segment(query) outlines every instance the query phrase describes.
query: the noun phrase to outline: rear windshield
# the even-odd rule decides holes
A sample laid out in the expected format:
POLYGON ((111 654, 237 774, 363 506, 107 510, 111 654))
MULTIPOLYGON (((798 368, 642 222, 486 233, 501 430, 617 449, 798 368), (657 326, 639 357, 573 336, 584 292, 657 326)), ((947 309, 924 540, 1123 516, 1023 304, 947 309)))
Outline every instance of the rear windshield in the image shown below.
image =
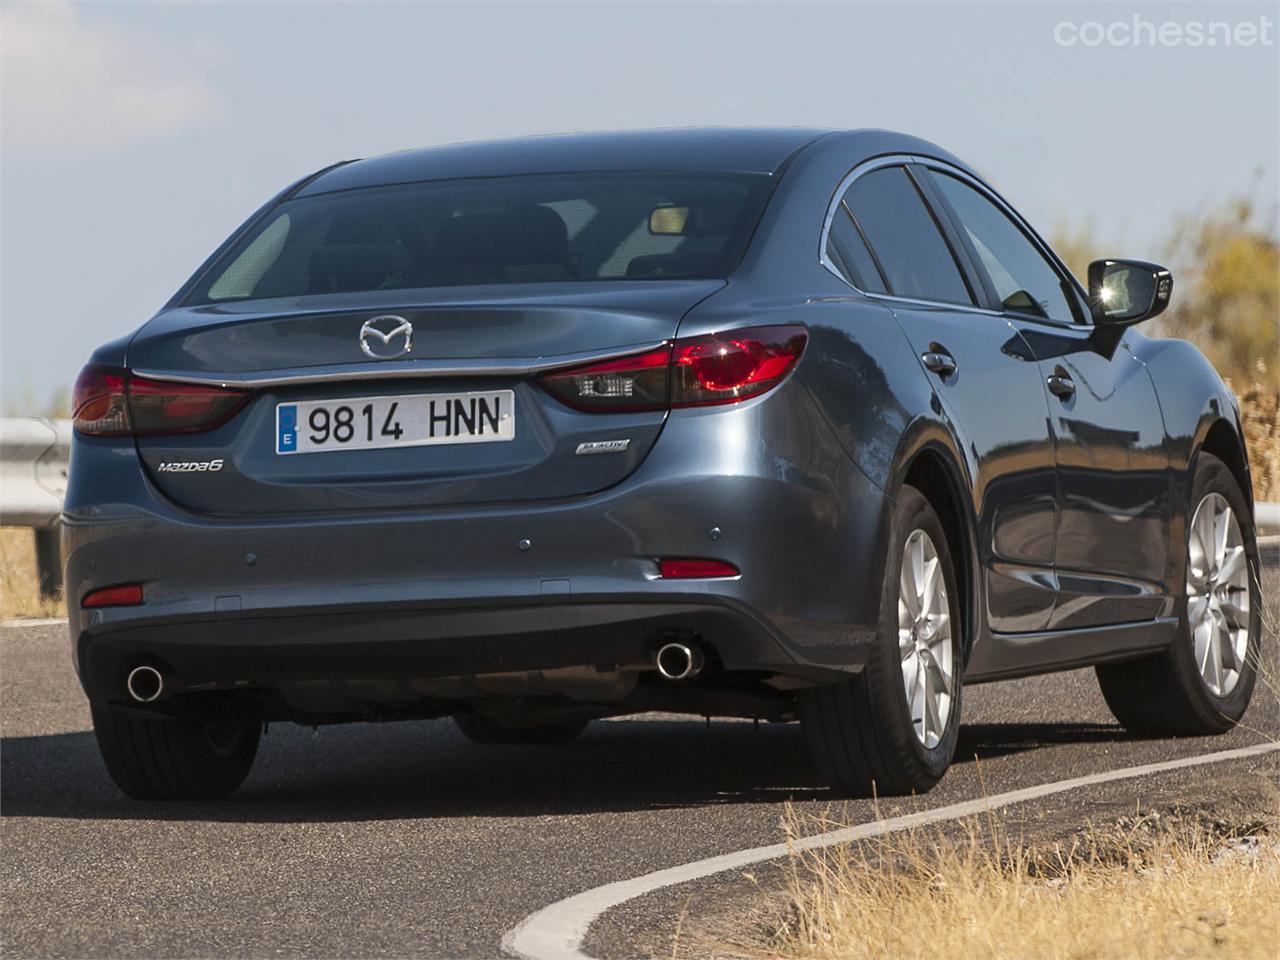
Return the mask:
POLYGON ((188 299, 188 304, 344 292, 464 285, 623 279, 723 278, 740 258, 768 196, 768 176, 634 173, 551 175, 440 181, 356 190, 289 200, 272 212, 217 263, 188 299))

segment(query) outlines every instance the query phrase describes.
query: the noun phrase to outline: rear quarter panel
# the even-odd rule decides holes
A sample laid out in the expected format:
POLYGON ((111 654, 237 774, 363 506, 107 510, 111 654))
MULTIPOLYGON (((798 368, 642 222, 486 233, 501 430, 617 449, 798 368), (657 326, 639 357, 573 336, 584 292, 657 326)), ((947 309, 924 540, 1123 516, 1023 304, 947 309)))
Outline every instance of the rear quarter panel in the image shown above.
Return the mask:
POLYGON ((912 458, 927 446, 935 449, 952 465, 958 493, 971 502, 973 467, 965 442, 954 433, 895 315, 883 304, 859 294, 820 264, 822 227, 836 189, 849 170, 880 152, 939 151, 917 140, 866 132, 826 137, 801 151, 780 180, 742 263, 724 289, 696 306, 683 320, 677 335, 686 337, 750 325, 804 324, 810 341, 794 377, 813 400, 814 411, 843 457, 881 494, 872 502, 842 502, 843 528, 855 534, 829 557, 827 584, 833 608, 847 602, 850 591, 858 592, 854 607, 864 612, 862 623, 873 624, 878 614, 890 508, 912 458))

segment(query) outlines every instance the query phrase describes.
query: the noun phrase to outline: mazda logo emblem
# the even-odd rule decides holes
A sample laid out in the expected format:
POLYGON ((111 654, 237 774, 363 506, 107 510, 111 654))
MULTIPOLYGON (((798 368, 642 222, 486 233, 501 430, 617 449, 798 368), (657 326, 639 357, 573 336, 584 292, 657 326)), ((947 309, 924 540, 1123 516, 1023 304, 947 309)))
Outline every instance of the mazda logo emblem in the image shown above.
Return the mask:
POLYGON ((412 349, 413 325, 404 318, 396 315, 382 315, 370 319, 362 324, 359 334, 359 346, 363 353, 372 359, 391 359, 409 354, 412 349), (402 342, 392 343, 402 337, 402 342))

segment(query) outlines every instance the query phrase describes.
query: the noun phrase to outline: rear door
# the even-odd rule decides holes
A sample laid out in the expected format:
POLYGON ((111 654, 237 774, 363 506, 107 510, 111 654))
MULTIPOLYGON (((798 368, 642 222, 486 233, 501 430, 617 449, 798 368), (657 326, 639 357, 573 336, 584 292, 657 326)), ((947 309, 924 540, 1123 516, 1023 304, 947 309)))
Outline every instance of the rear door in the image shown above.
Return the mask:
POLYGON ((976 183, 944 170, 933 170, 929 175, 979 266, 990 297, 1031 348, 1047 389, 1061 503, 1054 561, 1060 596, 1050 626, 1063 629, 1145 620, 1158 615, 1163 605, 1168 549, 1169 490, 1162 418, 1151 377, 1125 344, 1100 338, 1087 321, 1087 307, 1077 287, 997 198, 976 183))
POLYGON ((655 440, 666 417, 662 411, 600 414, 577 411, 553 398, 536 384, 540 372, 601 357, 640 352, 672 338, 684 312, 725 284, 719 279, 516 285, 420 292, 415 300, 393 292, 353 293, 173 309, 147 324, 129 348, 129 366, 138 377, 225 385, 250 391, 249 404, 226 423, 206 433, 138 437, 139 454, 157 486, 174 501, 196 512, 230 515, 277 515, 543 500, 586 494, 619 483, 639 465, 655 440))
POLYGON ((898 318, 970 463, 978 525, 979 553, 983 564, 988 622, 997 632, 1025 632, 1045 628, 1054 603, 1052 572, 1055 512, 1053 456, 1039 371, 1025 343, 1007 319, 977 306, 977 299, 951 247, 934 218, 913 175, 904 165, 890 164, 861 175, 848 188, 833 220, 832 245, 851 266, 862 261, 862 290, 881 296, 898 318))

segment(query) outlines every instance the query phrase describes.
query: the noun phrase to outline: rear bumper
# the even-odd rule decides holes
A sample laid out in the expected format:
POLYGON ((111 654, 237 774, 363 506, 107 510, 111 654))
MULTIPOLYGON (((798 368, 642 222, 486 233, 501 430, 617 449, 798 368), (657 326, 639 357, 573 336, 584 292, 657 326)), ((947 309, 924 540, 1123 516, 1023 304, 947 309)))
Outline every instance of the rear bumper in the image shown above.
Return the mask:
POLYGON ((91 701, 124 700, 128 672, 143 662, 160 667, 170 692, 247 689, 278 690, 321 683, 354 691, 386 683, 387 699, 411 700, 415 681, 591 666, 603 671, 651 669, 659 638, 673 635, 696 636, 716 652, 725 669, 806 674, 818 681, 823 671, 805 670, 786 653, 784 641, 748 610, 709 601, 689 602, 618 598, 610 602, 493 603, 483 608, 467 606, 426 610, 369 610, 224 621, 189 621, 165 625, 138 625, 97 635, 84 633, 78 648, 81 677, 91 701))
POLYGON ((729 670, 756 670, 813 679, 859 666, 876 623, 883 496, 849 461, 794 380, 771 398, 737 408, 680 411, 671 417, 653 451, 632 477, 607 491, 573 500, 413 513, 289 518, 264 522, 193 516, 168 503, 148 482, 130 443, 76 439, 64 522, 71 637, 78 671, 91 700, 117 697, 126 671, 144 657, 160 658, 191 683, 273 685, 282 678, 431 677, 583 665, 635 666, 648 663, 656 637, 672 633, 703 636, 729 670), (664 581, 657 572, 658 557, 707 557, 731 562, 743 573, 737 579, 664 581), (83 610, 78 601, 93 588, 142 582, 147 602, 137 607, 83 610))

